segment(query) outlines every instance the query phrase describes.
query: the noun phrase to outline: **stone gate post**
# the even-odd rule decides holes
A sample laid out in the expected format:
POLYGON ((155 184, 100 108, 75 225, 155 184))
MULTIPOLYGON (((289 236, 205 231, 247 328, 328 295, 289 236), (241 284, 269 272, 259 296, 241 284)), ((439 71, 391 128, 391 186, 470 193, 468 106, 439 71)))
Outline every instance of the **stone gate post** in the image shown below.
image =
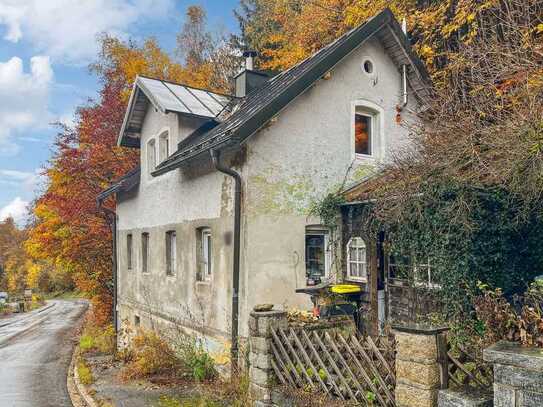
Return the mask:
POLYGON ((437 407, 438 390, 447 387, 448 381, 446 332, 449 328, 441 327, 428 327, 416 325, 408 326, 394 326, 393 329, 395 334, 397 350, 396 359, 396 387, 395 394, 397 407, 437 407))
POLYGON ((288 324, 286 312, 273 310, 259 311, 259 309, 267 309, 257 305, 250 315, 249 322, 249 361, 250 365, 249 370, 249 389, 254 406, 272 406, 271 395, 273 386, 274 374, 271 364, 272 353, 271 346, 271 327, 276 327, 287 328, 288 324))
POLYGON ((494 407, 530 407, 543 406, 543 349, 534 347, 526 347, 516 343, 501 341, 484 350, 483 355, 484 360, 493 364, 494 376, 494 407))

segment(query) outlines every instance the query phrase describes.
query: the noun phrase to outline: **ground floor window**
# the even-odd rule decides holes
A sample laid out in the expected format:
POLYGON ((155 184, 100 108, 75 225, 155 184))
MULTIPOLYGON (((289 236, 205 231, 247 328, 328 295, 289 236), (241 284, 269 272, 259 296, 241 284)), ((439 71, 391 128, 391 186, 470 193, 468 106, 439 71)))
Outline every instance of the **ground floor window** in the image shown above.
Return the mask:
POLYGON ((130 270, 132 269, 132 249, 133 245, 132 234, 128 234, 127 237, 126 244, 127 242, 127 269, 130 270))
POLYGON ((352 237, 347 244, 347 278, 351 280, 363 281, 367 281, 367 258, 366 245, 363 239, 359 237, 352 237))
POLYGON ((436 281, 430 259, 427 257, 422 256, 420 261, 413 256, 404 256, 395 254, 397 255, 390 255, 388 259, 388 279, 392 280, 396 279, 401 280, 409 280, 413 281, 415 286, 437 289, 441 287, 436 281))
POLYGON ((166 234, 166 271, 167 275, 172 276, 175 274, 176 268, 176 231, 167 231, 166 234))
POLYGON ((148 273, 149 271, 148 263, 149 261, 149 233, 145 232, 141 234, 141 239, 142 261, 142 272, 144 273, 148 273))
POLYGON ((441 286, 435 281, 435 277, 433 275, 433 269, 430 262, 430 258, 426 258, 421 262, 416 262, 413 267, 414 275, 414 279, 415 285, 428 288, 435 289, 441 288, 441 286))
POLYGON ((327 230, 319 228, 307 228, 305 238, 305 249, 306 269, 307 285, 315 285, 320 283, 323 279, 329 275, 330 261, 329 239, 329 235, 327 230))
POLYGON ((199 228, 198 231, 198 257, 197 280, 203 282, 207 281, 211 281, 212 273, 212 258, 211 254, 212 244, 212 237, 210 228, 199 228))

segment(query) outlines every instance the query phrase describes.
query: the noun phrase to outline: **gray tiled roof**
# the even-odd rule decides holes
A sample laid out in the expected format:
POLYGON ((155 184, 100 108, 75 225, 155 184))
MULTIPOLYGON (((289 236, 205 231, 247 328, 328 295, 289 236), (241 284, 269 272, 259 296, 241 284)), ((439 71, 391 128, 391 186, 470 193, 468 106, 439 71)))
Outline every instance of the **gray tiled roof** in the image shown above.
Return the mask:
POLYGON ((404 64, 408 66, 408 80, 418 99, 424 99, 430 91, 430 80, 423 64, 417 56, 412 52, 410 44, 390 9, 385 10, 363 24, 343 35, 305 60, 271 79, 261 87, 247 95, 244 99, 231 101, 222 114, 214 121, 214 125, 204 133, 201 129, 196 131, 197 136, 188 138, 170 157, 159 165, 153 175, 159 175, 179 167, 182 163, 211 149, 238 145, 264 125, 290 102, 323 76, 346 56, 368 39, 375 36, 379 39, 390 56, 399 68, 404 64))

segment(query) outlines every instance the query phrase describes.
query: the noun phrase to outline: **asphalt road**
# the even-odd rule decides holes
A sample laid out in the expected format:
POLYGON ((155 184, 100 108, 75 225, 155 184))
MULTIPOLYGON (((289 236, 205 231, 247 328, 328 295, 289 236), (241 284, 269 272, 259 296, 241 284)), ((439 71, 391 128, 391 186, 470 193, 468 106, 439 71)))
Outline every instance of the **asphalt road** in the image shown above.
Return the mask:
POLYGON ((77 325, 87 306, 86 301, 65 301, 57 300, 52 302, 53 306, 41 312, 34 312, 30 315, 22 315, 14 317, 13 321, 7 320, 0 321, 0 407, 72 407, 66 384, 67 373, 74 345, 73 338, 77 325), (7 342, 3 342, 6 338, 10 338, 7 342), (25 331, 29 326, 33 327, 25 331))

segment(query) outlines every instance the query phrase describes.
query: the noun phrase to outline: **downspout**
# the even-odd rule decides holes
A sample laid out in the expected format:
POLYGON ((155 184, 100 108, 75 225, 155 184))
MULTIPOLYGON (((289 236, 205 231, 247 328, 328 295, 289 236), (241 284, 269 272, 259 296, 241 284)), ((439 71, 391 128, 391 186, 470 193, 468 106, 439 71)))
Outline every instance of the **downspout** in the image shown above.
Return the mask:
POLYGON ((116 336, 118 333, 118 321, 117 314, 118 292, 117 269, 117 216, 116 212, 110 209, 103 206, 103 201, 98 198, 97 203, 98 209, 104 212, 107 221, 111 228, 112 236, 112 267, 113 289, 113 309, 112 314, 114 330, 116 336))
MULTIPOLYGON (((403 63, 402 68, 402 101, 402 108, 405 107, 408 103, 408 98, 407 77, 407 65, 403 63)), ((404 18, 402 22, 402 30, 407 40, 408 38, 407 27, 407 22, 405 18, 404 18)))
POLYGON ((238 342, 239 299, 240 273, 240 242, 241 220, 241 199, 242 179, 239 173, 230 168, 223 165, 220 161, 220 151, 210 150, 212 160, 215 167, 218 171, 230 176, 234 178, 235 184, 234 215, 234 237, 233 270, 232 293, 231 349, 231 372, 233 376, 237 371, 239 347, 238 342))

